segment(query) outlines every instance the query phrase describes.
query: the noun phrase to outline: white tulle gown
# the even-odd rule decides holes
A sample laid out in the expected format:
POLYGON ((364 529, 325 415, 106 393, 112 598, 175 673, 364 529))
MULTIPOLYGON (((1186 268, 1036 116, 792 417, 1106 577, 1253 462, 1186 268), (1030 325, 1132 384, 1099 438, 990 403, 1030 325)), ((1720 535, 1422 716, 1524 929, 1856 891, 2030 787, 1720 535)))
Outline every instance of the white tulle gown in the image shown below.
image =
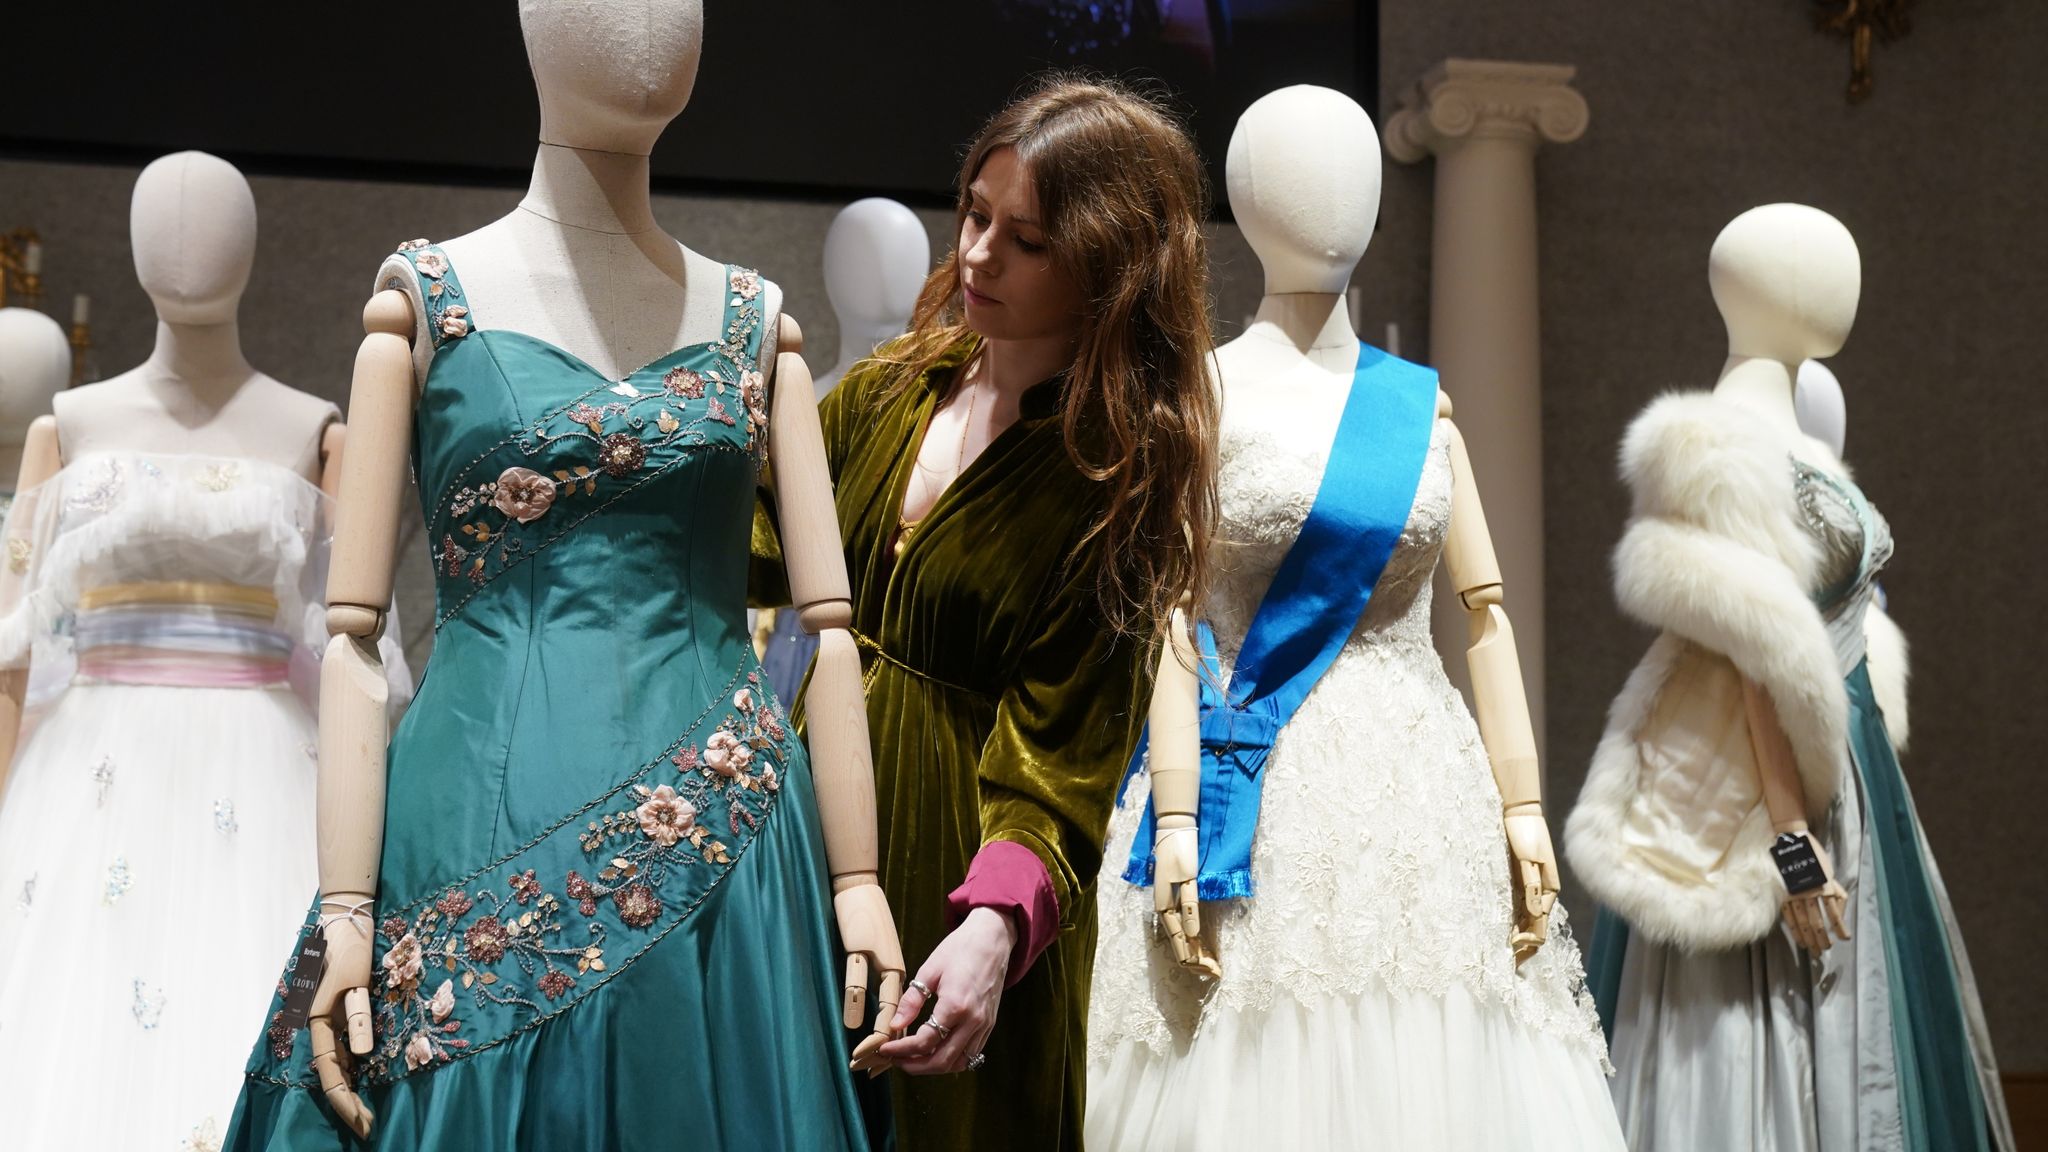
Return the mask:
MULTIPOLYGON (((1098 894, 1101 924, 1089 1023, 1090 1075, 1086 1135, 1090 1152, 1245 1152, 1252 1149, 1593 1152, 1623 1147, 1604 1075, 1605 1047, 1562 907, 1553 916, 1549 943, 1517 971, 1509 945, 1512 901, 1499 795, 1472 717, 1446 675, 1430 634, 1430 586, 1450 516, 1449 426, 1439 420, 1405 532, 1349 642, 1280 736, 1264 771, 1263 806, 1252 857, 1255 897, 1202 906, 1204 929, 1219 950, 1223 978, 1207 983, 1176 967, 1157 929, 1152 892, 1120 878, 1150 789, 1146 775, 1135 777, 1114 816, 1098 894)), ((1267 586, 1310 509, 1329 453, 1328 433, 1303 437, 1301 428, 1334 426, 1280 406, 1229 406, 1221 439, 1221 521, 1210 615, 1227 672, 1267 586)))
MULTIPOLYGON (((0 809, 0 1147, 16 1150, 200 1150, 217 1147, 277 976, 317 886, 314 828, 316 732, 313 711, 329 516, 320 490, 289 470, 265 463, 197 457, 96 454, 75 460, 50 482, 18 497, 6 530, 6 568, 0 575, 0 662, 15 669, 31 658, 35 691, 0 809)), ((401 698, 411 689, 394 642, 383 647, 401 698)))

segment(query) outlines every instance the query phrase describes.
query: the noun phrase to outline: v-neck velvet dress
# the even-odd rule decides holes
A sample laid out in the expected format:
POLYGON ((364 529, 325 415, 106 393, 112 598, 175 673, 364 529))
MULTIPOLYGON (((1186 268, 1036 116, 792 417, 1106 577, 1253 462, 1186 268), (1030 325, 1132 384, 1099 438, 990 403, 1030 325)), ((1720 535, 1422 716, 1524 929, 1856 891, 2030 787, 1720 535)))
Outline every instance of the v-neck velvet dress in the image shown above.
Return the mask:
MULTIPOLYGON (((481 328, 444 253, 420 241, 387 266, 387 288, 414 274, 434 343, 415 418, 414 463, 436 569, 436 642, 421 690, 391 742, 371 986, 377 1046, 357 1064, 356 1086, 376 1115, 368 1148, 449 1152, 805 1149, 861 1152, 869 1146, 839 1011, 837 950, 822 836, 805 753, 758 670, 745 623, 746 545, 767 432, 765 381, 755 367, 766 323, 759 277, 728 268, 720 338, 678 349, 615 382, 564 350, 521 332, 481 328)), ((311 1067, 307 1033, 287 1028, 274 1003, 251 1063, 226 1148, 300 1151, 364 1147, 331 1118, 311 1067)))
MULTIPOLYGON (((1004 993, 983 1068, 950 1076, 891 1074, 897 1147, 904 1151, 1082 1149, 1088 988, 1096 939, 1094 887, 1114 793, 1142 726, 1151 675, 1146 643, 1113 633, 1098 610, 1091 557, 1079 542, 1105 505, 1104 485, 1086 478, 1064 449, 1057 379, 1024 394, 1020 419, 976 457, 933 505, 897 559, 893 547, 903 494, 939 392, 977 345, 971 337, 949 352, 932 374, 889 397, 894 368, 869 360, 847 375, 820 408, 851 584, 876 771, 881 874, 912 974, 953 925, 948 901, 984 845, 1006 842, 1028 849, 1044 865, 1057 906, 1058 935, 1004 993)), ((755 529, 757 602, 788 602, 771 505, 765 498, 755 529)))

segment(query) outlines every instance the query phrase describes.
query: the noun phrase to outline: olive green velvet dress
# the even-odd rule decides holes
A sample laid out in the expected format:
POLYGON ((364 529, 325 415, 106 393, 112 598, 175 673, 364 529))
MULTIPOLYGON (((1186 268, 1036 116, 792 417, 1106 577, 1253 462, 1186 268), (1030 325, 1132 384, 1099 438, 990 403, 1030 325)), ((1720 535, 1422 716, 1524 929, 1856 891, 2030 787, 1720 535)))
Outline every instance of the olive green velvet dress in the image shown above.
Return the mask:
MULTIPOLYGON (((892 1071, 897 1147, 903 1151, 1082 1149, 1089 980, 1097 935, 1094 886, 1115 790, 1142 727, 1152 666, 1145 642, 1114 635, 1097 607, 1092 567, 1079 542, 1104 505, 1103 485, 1084 477, 1064 450, 1057 378, 1024 394, 1021 415, 947 489, 896 558, 892 549, 903 493, 939 393, 976 346, 969 337, 924 379, 887 398, 893 368, 870 360, 847 375, 820 408, 850 578, 876 772, 881 875, 912 975, 949 930, 948 899, 985 843, 1010 841, 1030 849, 1046 867, 1058 905, 1059 933, 1022 978, 1007 989, 979 1071, 918 1078, 892 1071)), ((788 602, 771 504, 765 496, 755 527, 755 599, 764 605, 788 602)))

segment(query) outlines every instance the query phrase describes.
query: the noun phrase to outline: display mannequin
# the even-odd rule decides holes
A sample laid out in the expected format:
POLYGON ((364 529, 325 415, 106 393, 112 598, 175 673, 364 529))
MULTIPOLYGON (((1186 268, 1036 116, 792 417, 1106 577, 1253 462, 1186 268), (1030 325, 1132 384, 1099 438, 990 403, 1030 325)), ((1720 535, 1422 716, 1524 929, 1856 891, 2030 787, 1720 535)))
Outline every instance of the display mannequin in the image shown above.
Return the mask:
POLYGON ((1839 378, 1820 360, 1808 359, 1798 366, 1795 381, 1795 413, 1800 430, 1828 447, 1838 459, 1843 457, 1846 433, 1846 404, 1839 378))
MULTIPOLYGON (((568 1041, 561 1033, 533 1028, 560 1019, 618 1029, 668 1018, 623 1009, 615 997, 577 1015, 556 1017, 609 992, 610 964, 622 964, 625 952, 562 973, 548 960, 547 976, 560 982, 524 996, 564 997, 566 1006, 503 1028, 474 1054, 438 1037, 447 1012, 421 994, 419 1010, 433 1025, 412 1033, 373 1035, 369 987, 373 962, 382 952, 380 988, 412 987, 402 957, 422 927, 377 904, 381 884, 389 901, 395 866, 434 860, 428 832, 386 843, 386 751, 378 725, 380 675, 372 647, 393 579, 393 547, 415 426, 422 431, 419 449, 430 471, 446 463, 431 458, 455 449, 425 439, 428 430, 452 439, 472 428, 442 397, 496 395, 546 408, 513 455, 542 467, 554 445, 602 438, 599 467, 557 471, 558 482, 520 467, 509 468, 488 487, 497 491, 489 532, 467 537, 477 552, 474 584, 493 597, 470 612, 498 610, 524 586, 486 574, 487 545, 542 517, 558 494, 566 504, 587 483, 596 510, 542 523, 518 557, 503 560, 508 573, 532 556, 553 557, 527 571, 560 571, 557 580, 591 579, 600 560, 573 571, 553 570, 588 547, 631 564, 661 560, 659 551, 644 559, 606 546, 615 531, 649 549, 686 544, 690 500, 674 492, 652 506, 629 500, 635 487, 654 481, 652 452, 704 442, 703 436, 744 435, 751 452, 756 429, 775 428, 766 450, 781 505, 791 578, 803 622, 821 633, 820 667, 809 696, 815 781, 841 942, 848 954, 843 1014, 849 1028, 865 1017, 869 964, 880 967, 878 1032, 856 1049, 855 1066, 867 1067, 898 995, 903 966, 888 908, 875 881, 874 805, 856 649, 845 629, 848 591, 808 374, 797 354, 801 340, 795 322, 761 323, 780 312, 775 287, 696 254, 661 231, 653 220, 648 184, 648 155, 656 138, 688 100, 702 43, 703 17, 697 0, 640 0, 634 3, 527 0, 520 5, 520 20, 541 103, 540 144, 529 191, 515 212, 439 248, 416 242, 386 264, 365 314, 366 337, 358 357, 351 401, 355 433, 350 465, 342 479, 344 518, 339 530, 330 585, 332 640, 322 687, 320 872, 325 968, 311 1003, 310 1047, 275 1052, 296 1082, 310 1070, 337 1117, 359 1134, 369 1131, 373 1117, 344 1072, 349 1055, 372 1058, 373 1076, 388 1083, 400 1127, 384 1131, 383 1141, 450 1147, 451 1138, 483 1141, 479 1146, 507 1147, 474 1127, 481 1117, 451 1121, 435 1112, 433 1090, 448 1074, 489 1075, 442 1064, 459 1058, 519 1061, 568 1041), (765 371, 770 398, 761 412, 760 382, 719 383, 714 363, 765 371), (429 367, 474 373, 511 358, 519 367, 495 370, 504 381, 428 380, 429 367), (696 417, 686 434, 669 408, 644 405, 652 397, 696 417), (616 382, 574 396, 591 377, 616 382), (375 922, 386 942, 378 946, 364 926, 375 922), (574 399, 562 405, 521 395, 574 399), (745 364, 739 352, 759 342, 745 364), (348 1033, 338 1051, 336 1028, 348 1033), (402 1073, 396 1054, 405 1045, 402 1073)), ((574 917, 576 901, 584 901, 583 918, 611 915, 597 897, 615 893, 618 923, 600 919, 615 937, 641 931, 673 914, 667 897, 628 883, 638 870, 615 862, 613 869, 587 879, 571 871, 564 915, 574 917)), ((393 828, 401 816, 400 788, 432 789, 419 768, 400 775, 399 751, 435 736, 470 745, 454 752, 474 759, 496 755, 425 697, 409 712, 406 725, 392 745, 393 828)), ((806 964, 756 958, 760 970, 733 974, 730 989, 759 991, 763 1002, 745 1007, 765 1018, 802 1010, 814 988, 806 964)), ((731 885, 758 885, 755 860, 705 857, 693 867, 731 868, 707 883, 726 883, 720 904, 705 907, 694 931, 714 933, 738 900, 796 900, 810 879, 796 878, 782 891, 737 895, 731 885)), ((628 1126, 650 1121, 649 1108, 670 1105, 630 1090, 626 1068, 595 1068, 579 1095, 612 1110, 611 1123, 628 1126)), ((779 788, 772 763, 764 780, 745 772, 729 733, 674 760, 687 785, 700 762, 760 797, 779 788)), ((696 839, 678 843, 678 828, 690 827, 690 812, 678 818, 666 785, 659 791, 640 787, 639 829, 651 840, 631 840, 636 851, 697 845, 696 839)), ((659 564, 662 581, 675 586, 674 611, 699 616, 696 626, 728 640, 743 640, 737 590, 730 621, 697 607, 687 585, 714 575, 688 575, 659 564)), ((279 1119, 268 1083, 252 1074, 242 1113, 243 1143, 257 1146, 268 1123, 293 1132, 297 1123, 319 1123, 307 1114, 279 1119)), ((498 921, 490 916, 487 937, 477 936, 476 901, 461 900, 469 935, 449 937, 450 962, 493 966, 510 948, 494 942, 498 921)), ((833 1077, 829 1065, 788 1069, 797 1082, 760 1088, 812 1096, 812 1105, 832 1114, 852 1090, 833 1077)), ((808 815, 780 810, 774 820, 734 808, 732 834, 763 827, 757 841, 775 837, 775 846, 759 852, 803 852, 788 837, 801 834, 808 815)), ((610 671, 585 664, 590 675, 611 674, 637 651, 632 634, 575 631, 605 626, 580 620, 542 634, 548 643, 584 643, 595 635, 617 656, 610 671)), ((473 985, 465 979, 467 1028, 500 1028, 491 1011, 509 1003, 501 993, 476 992, 500 977, 494 968, 473 985)), ((635 967, 620 975, 650 980, 647 956, 659 953, 661 971, 692 963, 688 933, 664 951, 658 938, 630 956, 635 967)), ((660 989, 670 1012, 727 1011, 704 975, 701 986, 660 989)), ((740 716, 779 735, 753 747, 791 755, 771 712, 745 688, 732 698, 740 716)), ((443 632, 433 657, 440 662, 450 650, 448 625, 461 623, 471 595, 458 583, 441 587, 443 632)), ((575 852, 554 833, 567 825, 547 825, 519 852, 575 852)), ((465 823, 478 825, 472 857, 490 855, 492 842, 488 809, 465 814, 465 823)), ((457 579, 472 570, 450 558, 469 556, 437 531, 430 540, 457 579)), ((522 1129, 522 1139, 549 1140, 550 1126, 576 1122, 568 1117, 535 1118, 522 1129)), ((537 711, 569 705, 528 685, 518 707, 537 711)), ((688 701, 651 702, 608 723, 624 727, 644 716, 688 701)), ((535 880, 531 870, 510 880, 515 895, 527 881, 549 885, 550 900, 562 883, 559 870, 535 880)), ((722 458, 718 452, 684 453, 660 466, 683 477, 682 464, 722 458)), ((522 657, 484 648, 494 666, 464 669, 487 676, 504 674, 494 663, 522 657)), ((506 787, 545 790, 550 784, 513 775, 506 787)), ((648 673, 695 675, 679 660, 648 673)), ((638 747, 617 752, 618 760, 637 762, 645 751, 638 747)), ((458 637, 473 648, 488 643, 465 628, 458 637)), ((713 569, 717 580, 738 575, 719 559, 713 569)), ((612 609, 613 618, 639 607, 642 596, 612 609)), ((719 1117, 743 1146, 739 1119, 719 1117)), ((701 513, 744 512, 744 500, 701 513)), ((735 541, 734 565, 744 561, 744 530, 735 541)), ((485 457, 513 450, 509 439, 486 450, 485 457)), ((803 1140, 827 1143, 823 1131, 811 1131, 803 1140)), ((601 700, 591 706, 621 708, 625 701, 601 700)), ((579 722, 563 718, 561 738, 579 722)), ((420 486, 430 499, 432 485, 424 473, 420 486)), ((429 514, 438 517, 448 506, 445 498, 429 514)), ((535 418, 523 407, 514 421, 535 418)), ((421 759, 447 759, 431 749, 421 759)), ((397 881, 418 888, 419 876, 397 881)), ((725 1060, 736 1051, 721 1040, 725 1060)), ((572 809, 581 799, 558 802, 572 809)))
POLYGON ((12 752, 25 663, 55 695, 21 746, 0 814, 0 884, 18 894, 22 917, 0 940, 0 1032, 0 1080, 10 1085, 10 1147, 137 1147, 218 1138, 246 1062, 246 1024, 266 997, 276 955, 294 936, 314 874, 314 717, 292 686, 319 653, 305 631, 321 614, 318 559, 332 520, 320 481, 338 468, 343 433, 336 407, 255 371, 240 353, 235 317, 255 251, 255 209, 247 182, 226 162, 198 152, 156 160, 136 180, 130 220, 137 275, 159 315, 150 359, 112 380, 58 393, 31 427, 20 463, 21 495, 7 525, 0 659, 8 664, 9 710, 0 739, 12 752), (89 1061, 122 1086, 130 1106, 107 1110, 67 1071, 89 1061), (73 962, 51 967, 21 941, 64 941, 73 962))
MULTIPOLYGON (((67 385, 72 355, 62 326, 35 308, 0 308, 0 482, 13 483, 19 475, 24 444, 33 419, 49 411, 51 399, 67 385)), ((11 497, 11 490, 0 502, 11 497)))
MULTIPOLYGON (((849 204, 836 215, 824 240, 823 263, 827 292, 839 326, 839 360, 815 380, 816 392, 821 401, 847 371, 885 342, 904 333, 931 262, 929 239, 921 222, 909 208, 888 198, 872 197, 849 204)), ((767 608, 767 621, 749 626, 762 636, 762 665, 780 695, 793 699, 818 645, 789 613, 767 608)))
MULTIPOLYGON (((1573 998, 1580 962, 1568 935, 1549 940, 1558 876, 1541 804, 1536 758, 1502 591, 1472 473, 1434 374, 1360 346, 1344 301, 1351 272, 1371 238, 1380 190, 1379 138, 1365 112, 1341 93, 1305 85, 1273 92, 1248 108, 1231 138, 1226 173, 1232 211, 1265 271, 1266 291, 1252 326, 1216 353, 1223 404, 1220 494, 1223 515, 1209 612, 1227 689, 1264 598, 1282 594, 1281 567, 1328 470, 1346 469, 1384 450, 1376 428, 1357 433, 1345 415, 1411 392, 1413 437, 1384 451, 1411 452, 1418 468, 1387 508, 1400 534, 1362 611, 1336 621, 1342 646, 1270 746, 1247 875, 1220 875, 1198 740, 1197 671, 1186 650, 1161 662, 1152 711, 1149 771, 1134 778, 1115 819, 1101 899, 1104 925, 1091 1012, 1090 1146, 1232 1149, 1255 1139, 1299 1148, 1356 1144, 1620 1148, 1601 1078, 1598 1029, 1573 998), (1441 548, 1471 620, 1477 727, 1429 646, 1429 583, 1441 548), (1420 1052, 1473 1054, 1491 1066, 1366 1090, 1358 1066, 1396 1066, 1420 1052), (1157 830, 1149 901, 1129 860, 1147 790, 1157 830), (1333 461, 1345 435, 1375 438, 1346 462, 1333 461), (1166 930, 1159 941, 1148 922, 1155 907, 1166 930)), ((1371 548, 1362 530, 1338 550, 1361 557, 1371 548)))
POLYGON ((1729 354, 1712 393, 1664 396, 1632 425, 1621 454, 1635 509, 1614 561, 1618 601, 1632 617, 1663 630, 1617 700, 1566 835, 1575 873, 1615 916, 1602 916, 1590 984, 1613 1030, 1614 1094, 1631 1147, 1639 1151, 1733 1145, 1795 1150, 2010 1147, 2009 1129, 1967 958, 1872 692, 1864 635, 1875 578, 1892 551, 1889 529, 1826 446, 1799 429, 1794 379, 1803 361, 1836 353, 1849 335, 1861 287, 1856 242, 1839 222, 1813 207, 1776 203, 1739 215, 1714 242, 1709 279, 1729 336, 1729 354))
POLYGON ((904 332, 931 264, 930 239, 916 214, 898 201, 872 196, 847 205, 835 217, 827 233, 822 257, 827 293, 839 327, 838 361, 815 379, 816 392, 821 399, 854 364, 872 354, 876 347, 904 332))

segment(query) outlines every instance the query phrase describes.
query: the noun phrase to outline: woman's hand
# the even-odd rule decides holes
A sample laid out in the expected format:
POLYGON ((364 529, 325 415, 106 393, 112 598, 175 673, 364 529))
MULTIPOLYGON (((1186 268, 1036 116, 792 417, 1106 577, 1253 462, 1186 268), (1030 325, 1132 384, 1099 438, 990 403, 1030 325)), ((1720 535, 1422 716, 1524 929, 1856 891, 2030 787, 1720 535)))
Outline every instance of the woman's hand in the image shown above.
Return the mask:
POLYGON ((1529 958, 1548 940, 1548 919, 1560 889, 1559 868, 1549 830, 1540 805, 1524 803, 1503 817, 1510 859, 1513 906, 1511 945, 1518 965, 1529 958))
POLYGON ((930 1016, 916 1031, 881 1046, 878 1053, 912 1075, 946 1074, 965 1070, 971 1057, 979 1054, 993 1031, 1006 976, 1017 941, 1017 929, 1008 916, 992 908, 975 908, 933 951, 907 989, 890 1026, 900 1032, 911 1024, 926 1007, 928 988, 933 1002, 930 1016))
POLYGON ((350 1085, 354 1056, 368 1056, 375 1046, 368 989, 374 945, 370 926, 374 921, 368 900, 357 903, 323 899, 323 912, 339 903, 356 911, 323 916, 324 966, 308 1012, 311 1063, 330 1108, 358 1137, 367 1139, 375 1116, 350 1085), (337 1028, 348 1036, 346 1047, 337 1047, 337 1028))
POLYGON ((1846 892, 1833 875, 1830 857, 1808 830, 1802 827, 1784 829, 1787 833, 1804 838, 1811 847, 1818 861, 1825 882, 1820 887, 1795 895, 1788 893, 1781 907, 1781 916, 1793 939, 1802 948, 1817 955, 1826 951, 1832 944, 1831 934, 1845 941, 1851 938, 1845 922, 1846 892))
POLYGON ((1192 816, 1161 816, 1154 845, 1154 880, 1155 906, 1178 965, 1215 979, 1221 976, 1220 964, 1202 936, 1197 885, 1199 866, 1199 831, 1192 816))

